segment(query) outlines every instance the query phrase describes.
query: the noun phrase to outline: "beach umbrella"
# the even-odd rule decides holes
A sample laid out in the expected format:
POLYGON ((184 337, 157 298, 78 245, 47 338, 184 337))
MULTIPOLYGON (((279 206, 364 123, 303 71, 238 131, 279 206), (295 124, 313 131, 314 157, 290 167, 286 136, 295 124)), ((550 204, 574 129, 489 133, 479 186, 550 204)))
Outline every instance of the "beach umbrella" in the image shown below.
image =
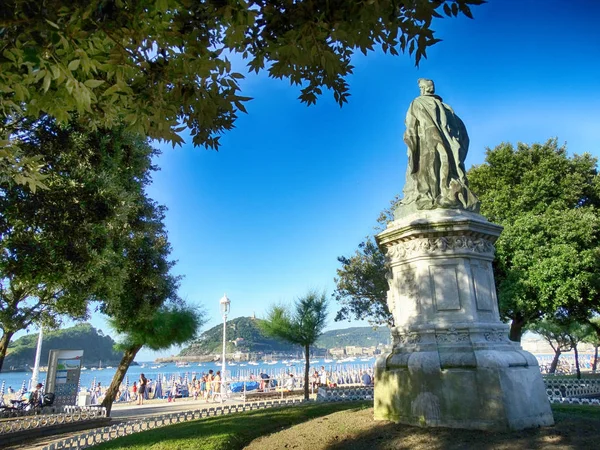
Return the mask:
POLYGON ((95 405, 98 403, 98 399, 96 393, 96 377, 94 377, 91 384, 90 391, 90 403, 91 405, 95 405))
POLYGON ((162 386, 161 377, 159 376, 156 382, 156 384, 154 390, 154 398, 161 398, 163 397, 162 386))
POLYGON ((26 393, 26 381, 24 380, 22 384, 21 388, 18 392, 18 395, 21 396, 26 393))
POLYGON ((2 383, 0 387, 0 396, 3 396, 5 393, 5 381, 2 381, 2 383))
POLYGON ((128 376, 126 376, 125 387, 123 394, 121 396, 120 401, 128 402, 131 401, 131 398, 129 390, 129 380, 128 376))

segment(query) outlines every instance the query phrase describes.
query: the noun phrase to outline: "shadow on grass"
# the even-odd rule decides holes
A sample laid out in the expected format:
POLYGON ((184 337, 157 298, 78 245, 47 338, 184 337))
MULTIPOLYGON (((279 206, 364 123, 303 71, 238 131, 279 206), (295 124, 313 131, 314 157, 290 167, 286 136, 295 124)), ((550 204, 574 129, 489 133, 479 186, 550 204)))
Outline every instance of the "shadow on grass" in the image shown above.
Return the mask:
POLYGON ((315 404, 278 408, 273 408, 208 418, 159 428, 116 439, 107 443, 96 446, 97 449, 148 449, 157 450, 186 449, 227 450, 241 449, 256 438, 278 431, 309 420, 347 409, 368 408, 370 403, 351 403, 315 404))
POLYGON ((553 409, 556 424, 552 427, 548 427, 509 432, 496 432, 439 428, 421 428, 387 422, 373 422, 372 428, 356 436, 333 443, 324 448, 328 450, 402 450, 406 449, 417 450, 455 450, 476 449, 489 450, 570 449, 583 449, 590 450, 597 447, 600 440, 600 407, 556 405, 553 409))

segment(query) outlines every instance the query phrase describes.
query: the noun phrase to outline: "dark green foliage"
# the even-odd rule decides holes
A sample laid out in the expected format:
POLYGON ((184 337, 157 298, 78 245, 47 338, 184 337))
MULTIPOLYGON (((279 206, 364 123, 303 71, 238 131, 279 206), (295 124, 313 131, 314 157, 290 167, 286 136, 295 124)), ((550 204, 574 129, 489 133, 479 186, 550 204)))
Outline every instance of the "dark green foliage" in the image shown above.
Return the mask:
MULTIPOLYGON (((204 322, 204 316, 199 310, 183 305, 177 305, 167 304, 156 309, 154 314, 150 317, 143 316, 144 321, 129 329, 121 330, 126 333, 126 338, 119 346, 126 347, 136 345, 141 345, 149 348, 153 350, 162 350, 174 345, 180 345, 190 341, 195 336, 197 331, 204 322)), ((115 323, 112 319, 110 323, 115 323)))
POLYGON ((488 149, 485 163, 470 170, 468 174, 471 187, 481 201, 481 213, 490 220, 505 226, 496 246, 495 276, 499 297, 499 304, 502 318, 512 320, 511 339, 519 341, 524 326, 543 318, 577 318, 583 322, 600 309, 600 179, 596 168, 597 160, 588 154, 569 156, 565 147, 559 147, 555 138, 543 144, 526 145, 520 143, 516 149, 511 144, 502 144, 493 149, 488 149))
POLYGON ((244 102, 250 99, 240 95, 238 81, 244 78, 229 62, 230 53, 237 53, 246 60, 250 71, 266 70, 270 77, 289 79, 291 83, 302 86, 300 100, 310 105, 323 90, 331 90, 340 106, 349 96, 346 77, 352 73, 351 57, 356 50, 366 54, 378 47, 393 54, 406 51, 413 55, 417 65, 430 46, 438 42, 431 27, 433 17, 472 16, 468 5, 482 4, 482 0, 441 0, 404 3, 387 1, 355 2, 332 0, 327 2, 252 0, 248 2, 234 2, 178 0, 109 2, 102 0, 70 1, 5 0, 0 11, 0 114, 8 117, 23 113, 36 119, 43 112, 66 122, 75 112, 93 127, 109 127, 122 121, 135 132, 180 143, 180 125, 188 126, 197 145, 218 146, 218 134, 232 128, 239 111, 245 112, 244 102))
MULTIPOLYGON (((48 365, 49 349, 84 349, 84 365, 97 366, 101 360, 103 365, 109 365, 116 364, 121 358, 122 354, 115 350, 115 341, 109 336, 104 335, 89 324, 85 323, 69 328, 44 332, 40 365, 48 365)), ((5 362, 7 366, 15 366, 20 367, 32 364, 35 358, 38 334, 34 333, 23 336, 9 344, 8 352, 5 362)))
POLYGON ((106 301, 120 295, 126 271, 123 261, 123 247, 128 237, 131 218, 137 213, 140 196, 150 179, 151 159, 155 152, 144 139, 117 128, 90 133, 76 123, 58 126, 53 119, 46 117, 37 122, 24 121, 21 126, 28 131, 19 134, 21 152, 29 156, 40 155, 45 189, 31 190, 8 179, 0 182, 0 321, 0 367, 6 346, 12 334, 35 323, 50 327, 58 326, 62 315, 78 318, 86 317, 88 301, 100 299, 106 301))

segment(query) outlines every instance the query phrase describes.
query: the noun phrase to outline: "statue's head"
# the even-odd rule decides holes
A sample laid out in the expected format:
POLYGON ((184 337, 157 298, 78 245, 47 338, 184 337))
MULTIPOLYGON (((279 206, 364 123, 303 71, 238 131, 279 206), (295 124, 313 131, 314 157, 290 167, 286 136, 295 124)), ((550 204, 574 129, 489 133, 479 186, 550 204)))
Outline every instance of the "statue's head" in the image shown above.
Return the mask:
POLYGON ((423 78, 419 78, 421 79, 418 79, 418 83, 421 93, 421 95, 433 95, 435 92, 435 86, 433 80, 423 78))

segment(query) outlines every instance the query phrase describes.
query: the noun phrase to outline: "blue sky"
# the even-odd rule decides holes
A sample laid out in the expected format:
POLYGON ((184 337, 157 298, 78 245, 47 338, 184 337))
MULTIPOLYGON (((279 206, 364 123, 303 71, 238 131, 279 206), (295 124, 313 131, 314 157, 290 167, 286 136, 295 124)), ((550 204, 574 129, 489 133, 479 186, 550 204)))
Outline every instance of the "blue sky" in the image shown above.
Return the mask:
MULTIPOLYGON (((179 292, 189 303, 203 307, 209 320, 204 330, 220 322, 218 301, 225 291, 231 300, 231 318, 252 315, 263 316, 270 303, 290 302, 313 287, 333 293, 338 256, 352 254, 361 240, 372 232, 377 216, 393 196, 402 191, 407 157, 403 138, 405 113, 412 99, 418 95, 417 77, 433 78, 437 91, 464 121, 472 141, 466 167, 484 162, 486 148, 505 142, 542 142, 555 136, 574 153, 589 152, 600 157, 600 29, 597 25, 600 9, 596 1, 493 0, 472 10, 476 19, 438 19, 433 26, 442 41, 431 49, 418 69, 407 55, 395 57, 378 52, 354 57, 350 103, 340 109, 327 92, 312 108, 298 102, 298 89, 283 81, 269 79, 265 74, 251 75, 242 83, 243 95, 254 97, 232 131, 223 136, 219 153, 187 144, 177 149, 162 144, 163 154, 156 161, 160 169, 148 194, 168 207, 167 224, 177 273, 185 276, 179 292)), ((337 304, 330 304, 331 328, 347 327, 349 323, 333 323, 337 304)), ((150 359, 156 355, 141 351, 138 360, 150 359)), ((98 316, 91 323, 106 329, 98 316)))

